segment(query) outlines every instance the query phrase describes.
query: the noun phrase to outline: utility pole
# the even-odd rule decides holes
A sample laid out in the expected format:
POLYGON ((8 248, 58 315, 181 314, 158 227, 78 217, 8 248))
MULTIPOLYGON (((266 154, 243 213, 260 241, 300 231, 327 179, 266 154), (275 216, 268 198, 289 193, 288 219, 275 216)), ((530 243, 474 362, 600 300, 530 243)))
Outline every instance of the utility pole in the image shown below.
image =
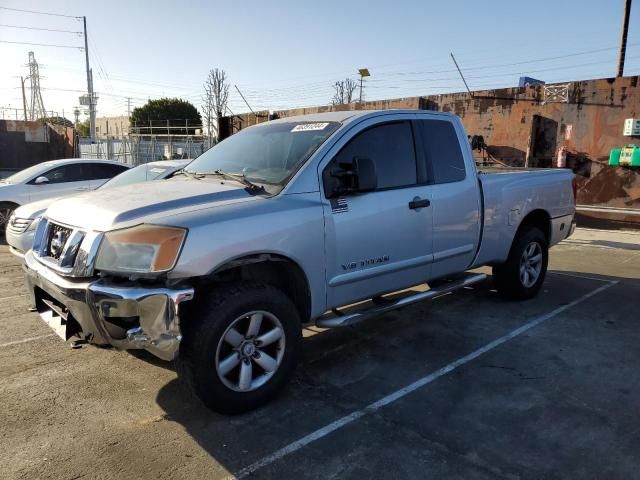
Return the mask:
POLYGON ((80 111, 78 107, 75 107, 73 111, 74 117, 74 126, 77 131, 78 128, 79 117, 80 111))
POLYGON ((129 97, 127 97, 127 112, 129 118, 131 115, 131 98, 129 97))
POLYGON ((24 84, 25 80, 22 76, 20 77, 21 81, 22 95, 23 100, 24 120, 25 121, 27 121, 27 105, 26 100, 25 89, 24 84))
POLYGON ((89 109, 90 131, 91 142, 94 142, 96 137, 96 130, 95 121, 96 117, 95 106, 95 100, 93 88, 92 75, 89 64, 88 41, 87 35, 86 16, 83 16, 84 38, 87 81, 87 86, 89 98, 89 109))
POLYGON ((622 26, 621 39, 619 54, 617 73, 617 77, 621 77, 623 76, 625 60, 627 41, 629 21, 632 0, 625 0, 623 22, 622 26))

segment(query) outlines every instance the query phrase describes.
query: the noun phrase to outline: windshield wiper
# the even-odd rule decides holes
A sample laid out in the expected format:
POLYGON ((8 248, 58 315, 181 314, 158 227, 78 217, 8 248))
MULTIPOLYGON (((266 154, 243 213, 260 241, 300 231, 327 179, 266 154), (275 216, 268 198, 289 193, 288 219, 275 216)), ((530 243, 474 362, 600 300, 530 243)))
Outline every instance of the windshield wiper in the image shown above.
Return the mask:
POLYGON ((246 178, 244 174, 231 173, 225 172, 219 169, 218 169, 209 175, 216 175, 233 180, 241 183, 246 186, 249 190, 254 191, 260 191, 264 190, 264 187, 251 182, 246 178))
POLYGON ((177 171, 172 175, 182 174, 196 180, 200 180, 200 177, 196 176, 200 174, 198 174, 193 172, 190 172, 184 169, 182 169, 177 171))

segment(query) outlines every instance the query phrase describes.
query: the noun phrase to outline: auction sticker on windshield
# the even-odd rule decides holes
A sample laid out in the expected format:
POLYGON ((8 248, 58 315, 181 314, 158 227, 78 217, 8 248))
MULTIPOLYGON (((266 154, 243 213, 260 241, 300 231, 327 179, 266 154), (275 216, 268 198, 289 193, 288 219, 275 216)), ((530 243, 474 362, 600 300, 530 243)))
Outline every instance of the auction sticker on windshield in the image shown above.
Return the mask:
POLYGON ((291 132, 312 131, 316 131, 325 129, 329 124, 330 123, 308 123, 306 124, 299 124, 292 128, 291 132))

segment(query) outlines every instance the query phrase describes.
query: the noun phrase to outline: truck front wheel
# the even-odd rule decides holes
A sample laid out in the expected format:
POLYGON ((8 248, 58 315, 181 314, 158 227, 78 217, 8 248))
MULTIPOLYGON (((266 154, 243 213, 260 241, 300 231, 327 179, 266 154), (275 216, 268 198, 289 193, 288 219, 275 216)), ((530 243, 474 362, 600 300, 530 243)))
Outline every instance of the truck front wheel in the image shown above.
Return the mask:
POLYGON ((297 363, 301 346, 301 325, 296 307, 284 293, 269 285, 251 282, 224 287, 213 292, 194 305, 182 323, 183 336, 178 361, 178 371, 191 386, 199 398, 212 410, 227 414, 235 414, 254 409, 270 401, 284 386, 291 377, 297 363))
POLYGON ((513 244, 506 263, 493 267, 493 280, 498 292, 505 298, 515 300, 523 300, 532 298, 538 293, 545 279, 548 262, 548 244, 545 236, 541 230, 532 226, 521 229, 513 244))

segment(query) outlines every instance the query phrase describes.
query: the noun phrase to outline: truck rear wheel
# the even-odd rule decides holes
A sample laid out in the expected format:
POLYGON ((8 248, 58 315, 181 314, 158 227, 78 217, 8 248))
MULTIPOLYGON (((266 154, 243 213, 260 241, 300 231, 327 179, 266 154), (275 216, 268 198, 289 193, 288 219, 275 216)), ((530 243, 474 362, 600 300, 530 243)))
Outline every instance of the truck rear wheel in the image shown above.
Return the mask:
POLYGON ((545 236, 540 229, 531 226, 525 228, 520 231, 513 244, 507 260, 504 264, 493 266, 493 280, 498 292, 505 298, 515 300, 523 300, 532 298, 538 293, 545 279, 548 262, 548 244, 545 236))
POLYGON ((276 396, 292 376, 299 357, 301 345, 301 324, 296 307, 284 293, 269 285, 251 282, 229 286, 215 291, 194 305, 183 322, 183 334, 178 361, 178 373, 187 381, 201 400, 212 410, 227 414, 237 414, 262 406, 276 396))

